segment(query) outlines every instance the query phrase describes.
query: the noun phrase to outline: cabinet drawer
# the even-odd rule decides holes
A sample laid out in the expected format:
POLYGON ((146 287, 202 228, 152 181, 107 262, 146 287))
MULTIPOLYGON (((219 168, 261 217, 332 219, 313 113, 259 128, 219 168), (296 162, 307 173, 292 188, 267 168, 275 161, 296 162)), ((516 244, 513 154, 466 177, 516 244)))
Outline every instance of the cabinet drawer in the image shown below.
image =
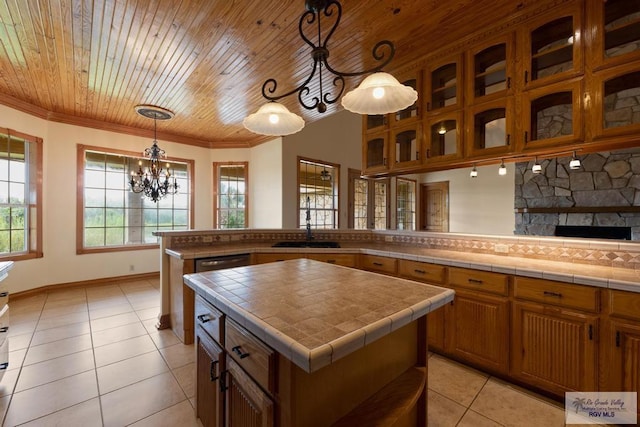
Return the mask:
POLYGON ((451 267, 449 270, 449 284, 453 286, 457 286, 468 289, 483 292, 506 296, 508 295, 509 276, 504 274, 484 271, 451 267))
POLYGON ((616 290, 609 290, 609 309, 611 315, 624 317, 633 319, 640 320, 640 293, 628 292, 616 290))
POLYGON ((514 294, 515 298, 523 299, 540 302, 547 304, 583 310, 593 312, 599 312, 599 290, 598 288, 531 278, 515 277, 514 294))
POLYGON ((225 323, 225 348, 231 356, 250 376, 266 390, 273 392, 275 391, 275 367, 276 353, 249 332, 231 320, 227 319, 225 323))
POLYGON ((195 323, 201 327, 216 341, 222 345, 224 344, 223 327, 223 319, 224 314, 211 305, 200 296, 196 294, 195 303, 195 323))
POLYGON ((258 264, 274 262, 289 260, 294 259, 304 258, 304 253, 255 253, 254 264, 258 264))
POLYGON ((397 260, 393 258, 371 255, 361 255, 361 268, 365 270, 390 274, 396 274, 397 270, 397 260))
POLYGON ((306 258, 310 259, 325 262, 332 264, 344 266, 352 268, 356 266, 356 259, 354 254, 340 254, 332 253, 334 254, 318 253, 309 253, 306 258))
POLYGON ((399 275, 403 277, 409 278, 420 281, 436 284, 440 284, 444 283, 446 275, 446 267, 440 265, 406 260, 401 259, 398 264, 399 275))

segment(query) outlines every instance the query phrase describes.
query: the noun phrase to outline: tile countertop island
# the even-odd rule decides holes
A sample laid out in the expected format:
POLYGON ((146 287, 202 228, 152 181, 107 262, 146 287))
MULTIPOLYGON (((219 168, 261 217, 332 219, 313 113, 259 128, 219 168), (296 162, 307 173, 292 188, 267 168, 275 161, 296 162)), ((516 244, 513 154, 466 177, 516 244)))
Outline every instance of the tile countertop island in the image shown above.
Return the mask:
MULTIPOLYGON (((281 407, 274 412, 281 425, 321 425, 344 418, 343 422, 351 423, 348 413, 357 414, 364 401, 384 392, 385 385, 396 380, 414 367, 422 369, 424 377, 420 386, 420 396, 411 412, 417 420, 410 425, 420 425, 426 421, 426 344, 425 340, 426 314, 453 300, 454 291, 448 289, 306 259, 288 261, 184 275, 185 283, 216 309, 277 352, 278 356, 278 377, 288 385, 275 387, 274 400, 281 407), (294 384, 306 384, 297 389, 294 384)), ((240 363, 238 355, 228 350, 228 356, 240 363)))

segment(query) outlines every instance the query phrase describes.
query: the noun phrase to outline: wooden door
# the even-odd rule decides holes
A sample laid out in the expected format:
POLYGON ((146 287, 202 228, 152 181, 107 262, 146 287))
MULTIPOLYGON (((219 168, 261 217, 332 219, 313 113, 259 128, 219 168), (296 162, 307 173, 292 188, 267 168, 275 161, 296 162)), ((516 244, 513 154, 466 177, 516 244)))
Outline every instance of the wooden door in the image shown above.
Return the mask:
POLYGON ((274 403, 269 397, 239 366, 231 357, 227 357, 227 381, 228 387, 226 391, 226 427, 274 427, 274 403))
POLYGON ((604 352, 607 356, 602 370, 604 381, 600 388, 604 391, 621 391, 638 392, 638 411, 640 420, 640 322, 610 320, 608 330, 608 338, 604 343, 604 352))
POLYGON ((421 189, 421 229, 425 231, 442 232, 449 232, 449 181, 444 182, 439 182, 422 184, 421 189))
POLYGON ((196 416, 201 420, 203 427, 215 427, 223 425, 222 400, 222 395, 220 391, 220 374, 223 370, 222 362, 224 361, 223 350, 198 326, 196 337, 196 346, 197 350, 196 355, 196 416))
POLYGON ((513 302, 511 375, 532 385, 541 387, 559 396, 563 396, 566 391, 592 391, 597 389, 597 372, 596 367, 598 323, 598 316, 571 310, 529 303, 513 302))
POLYGON ((445 338, 447 351, 458 357, 476 365, 489 369, 493 372, 507 374, 509 359, 509 302, 507 298, 490 296, 456 289, 456 295, 453 304, 449 306, 450 312, 451 326, 447 328, 447 334, 445 338))

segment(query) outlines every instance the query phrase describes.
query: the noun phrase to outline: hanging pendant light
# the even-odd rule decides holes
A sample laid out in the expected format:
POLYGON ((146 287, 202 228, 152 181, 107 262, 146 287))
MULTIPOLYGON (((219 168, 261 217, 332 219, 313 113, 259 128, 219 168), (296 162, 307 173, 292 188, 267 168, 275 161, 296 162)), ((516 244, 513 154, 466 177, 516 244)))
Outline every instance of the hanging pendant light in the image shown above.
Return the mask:
MULTIPOLYGON (((327 62, 330 55, 328 43, 338 26, 342 15, 342 6, 338 0, 305 0, 306 11, 301 15, 298 26, 299 35, 304 42, 311 47, 311 73, 299 86, 287 92, 276 95, 278 84, 275 78, 270 78, 263 83, 262 92, 263 98, 274 102, 294 94, 298 94, 298 101, 303 108, 323 113, 327 110, 327 106, 336 102, 341 98, 345 88, 345 77, 352 77, 370 74, 357 88, 347 93, 342 99, 342 104, 347 110, 361 114, 385 114, 395 112, 410 106, 417 100, 417 92, 409 86, 402 85, 391 75, 380 71, 390 62, 395 54, 395 46, 389 40, 382 40, 375 45, 371 54, 378 65, 362 71, 344 72, 335 69, 327 62), (319 94, 311 95, 310 83, 317 74, 319 94), (322 30, 321 18, 329 19, 332 23, 328 29, 322 30), (308 38, 303 28, 310 28, 318 34, 308 38), (332 75, 325 81, 323 73, 332 75), (317 44, 311 40, 317 40, 317 44)), ((266 135, 285 135, 297 132, 303 128, 304 122, 301 117, 289 112, 289 126, 283 123, 275 124, 269 121, 271 115, 263 114, 263 108, 274 108, 271 102, 264 105, 255 113, 248 116, 243 122, 245 128, 255 133, 266 135)))
POLYGON ((572 159, 569 164, 569 168, 572 170, 577 170, 581 168, 581 161, 576 157, 576 153, 574 150, 573 154, 572 159))
POLYGON ((476 178, 478 175, 477 169, 475 163, 470 173, 470 178, 476 178))
POLYGON ((498 174, 501 176, 505 176, 507 173, 507 169, 505 165, 504 161, 502 158, 500 166, 498 170, 498 174))
POLYGON ((539 174, 542 172, 542 168, 538 161, 537 156, 534 161, 534 165, 532 167, 532 173, 535 174, 539 174))
POLYGON ((139 166, 137 172, 132 171, 129 183, 131 190, 135 193, 139 193, 155 202, 168 195, 176 194, 178 190, 178 185, 175 177, 171 176, 168 162, 166 165, 166 171, 164 171, 160 163, 162 159, 166 158, 166 153, 157 145, 157 120, 169 120, 174 116, 173 112, 162 108, 150 105, 139 105, 134 108, 137 113, 147 118, 152 118, 154 121, 154 137, 152 146, 144 150, 143 154, 147 159, 147 167, 143 168, 143 161, 139 160, 139 166))
POLYGON ((299 116, 291 112, 283 105, 277 102, 268 102, 259 108, 257 112, 250 115, 244 119, 243 124, 248 130, 258 134, 273 136, 282 136, 292 134, 301 130, 304 126, 304 120, 299 116))

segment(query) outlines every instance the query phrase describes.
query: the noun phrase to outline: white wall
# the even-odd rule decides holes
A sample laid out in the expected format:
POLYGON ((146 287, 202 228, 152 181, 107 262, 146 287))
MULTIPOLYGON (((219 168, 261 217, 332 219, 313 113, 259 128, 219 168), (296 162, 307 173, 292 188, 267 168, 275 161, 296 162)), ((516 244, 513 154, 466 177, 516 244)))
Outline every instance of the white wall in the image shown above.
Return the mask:
POLYGON ((252 148, 249 163, 249 191, 250 195, 249 204, 249 228, 283 228, 283 206, 282 202, 283 190, 283 175, 282 138, 278 138, 252 148))
POLYGON ((512 235, 515 228, 514 197, 515 185, 514 180, 515 164, 507 163, 507 176, 498 176, 498 165, 477 167, 478 177, 473 179, 469 177, 470 168, 457 169, 423 174, 420 178, 421 183, 445 181, 449 181, 450 213, 450 232, 479 234, 512 235))
POLYGON ((347 111, 342 111, 305 126, 301 132, 283 138, 283 196, 282 200, 283 212, 283 228, 296 228, 297 218, 297 156, 333 163, 340 165, 339 202, 340 217, 339 222, 340 228, 348 228, 348 168, 360 170, 362 159, 362 120, 361 116, 347 111))
MULTIPOLYGON (((133 274, 159 271, 159 255, 157 249, 77 255, 75 246, 76 232, 76 169, 77 144, 81 144, 139 152, 151 145, 152 139, 51 122, 0 105, 0 126, 43 138, 43 258, 16 262, 6 281, 12 293, 48 285, 120 276, 131 274, 130 265, 134 268, 133 274)), ((159 140, 159 144, 171 157, 195 159, 195 219, 194 228, 212 228, 212 179, 211 162, 216 150, 212 150, 159 140)))

